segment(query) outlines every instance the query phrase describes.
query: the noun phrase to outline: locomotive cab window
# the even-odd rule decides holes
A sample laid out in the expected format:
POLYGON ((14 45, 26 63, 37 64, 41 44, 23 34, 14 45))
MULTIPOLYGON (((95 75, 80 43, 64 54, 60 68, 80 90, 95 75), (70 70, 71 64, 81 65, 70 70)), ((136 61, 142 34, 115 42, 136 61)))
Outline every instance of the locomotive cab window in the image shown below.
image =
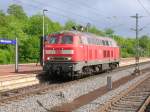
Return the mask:
POLYGON ((55 36, 51 36, 53 37, 50 37, 49 44, 57 44, 58 42, 58 40, 59 38, 55 36))
POLYGON ((73 44, 73 37, 71 36, 63 36, 61 40, 61 44, 73 44))

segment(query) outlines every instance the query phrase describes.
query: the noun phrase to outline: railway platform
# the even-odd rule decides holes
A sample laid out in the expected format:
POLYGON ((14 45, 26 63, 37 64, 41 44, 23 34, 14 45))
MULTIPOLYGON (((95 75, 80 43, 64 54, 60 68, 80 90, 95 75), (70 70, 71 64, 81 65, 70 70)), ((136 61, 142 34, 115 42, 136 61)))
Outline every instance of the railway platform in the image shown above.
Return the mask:
POLYGON ((0 65, 0 91, 5 91, 16 88, 27 86, 39 83, 39 81, 36 76, 42 71, 42 67, 39 65, 35 66, 37 65, 33 63, 34 64, 20 64, 19 66, 18 73, 15 73, 15 65, 12 64, 8 65, 0 65))

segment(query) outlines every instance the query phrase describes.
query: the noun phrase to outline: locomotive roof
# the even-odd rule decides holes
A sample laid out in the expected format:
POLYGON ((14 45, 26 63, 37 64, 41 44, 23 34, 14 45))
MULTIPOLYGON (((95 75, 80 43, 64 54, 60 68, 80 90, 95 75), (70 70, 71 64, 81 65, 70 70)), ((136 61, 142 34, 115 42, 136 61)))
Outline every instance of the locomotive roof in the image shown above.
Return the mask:
POLYGON ((76 31, 63 31, 59 33, 69 33, 77 35, 79 34, 85 36, 90 37, 88 36, 93 37, 99 38, 100 37, 101 39, 108 40, 106 39, 110 40, 114 40, 112 38, 101 36, 96 35, 88 32, 84 32, 76 31))
POLYGON ((87 32, 73 31, 63 31, 60 33, 70 33, 76 35, 82 35, 86 37, 93 37, 98 39, 102 38, 100 39, 110 41, 113 43, 113 46, 117 46, 117 44, 115 40, 111 38, 102 36, 100 36, 87 32))
POLYGON ((55 33, 54 34, 54 35, 57 34, 55 35, 59 34, 63 34, 63 33, 77 35, 81 35, 85 37, 92 37, 103 40, 111 41, 112 42, 112 46, 116 47, 117 45, 116 41, 113 39, 108 37, 100 36, 87 32, 73 31, 75 30, 71 31, 63 31, 55 33))

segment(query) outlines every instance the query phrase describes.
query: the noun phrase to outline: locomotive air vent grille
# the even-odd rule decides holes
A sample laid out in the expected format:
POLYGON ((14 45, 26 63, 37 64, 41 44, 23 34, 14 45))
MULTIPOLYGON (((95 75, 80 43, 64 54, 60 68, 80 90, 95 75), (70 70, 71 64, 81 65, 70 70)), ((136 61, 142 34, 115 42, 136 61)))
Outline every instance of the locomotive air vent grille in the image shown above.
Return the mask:
POLYGON ((71 57, 53 57, 53 60, 56 61, 67 61, 71 60, 71 57))

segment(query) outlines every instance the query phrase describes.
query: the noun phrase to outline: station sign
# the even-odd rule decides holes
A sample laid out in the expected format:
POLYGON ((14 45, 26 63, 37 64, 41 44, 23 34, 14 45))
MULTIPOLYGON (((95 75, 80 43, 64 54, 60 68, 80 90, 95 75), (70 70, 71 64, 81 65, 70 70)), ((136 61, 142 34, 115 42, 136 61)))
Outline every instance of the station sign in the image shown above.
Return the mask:
POLYGON ((17 74, 18 70, 18 39, 16 38, 15 40, 11 40, 2 38, 0 38, 0 44, 10 44, 15 45, 15 71, 17 74))
POLYGON ((0 39, 0 44, 11 44, 15 45, 16 44, 16 40, 12 40, 4 39, 0 39))

